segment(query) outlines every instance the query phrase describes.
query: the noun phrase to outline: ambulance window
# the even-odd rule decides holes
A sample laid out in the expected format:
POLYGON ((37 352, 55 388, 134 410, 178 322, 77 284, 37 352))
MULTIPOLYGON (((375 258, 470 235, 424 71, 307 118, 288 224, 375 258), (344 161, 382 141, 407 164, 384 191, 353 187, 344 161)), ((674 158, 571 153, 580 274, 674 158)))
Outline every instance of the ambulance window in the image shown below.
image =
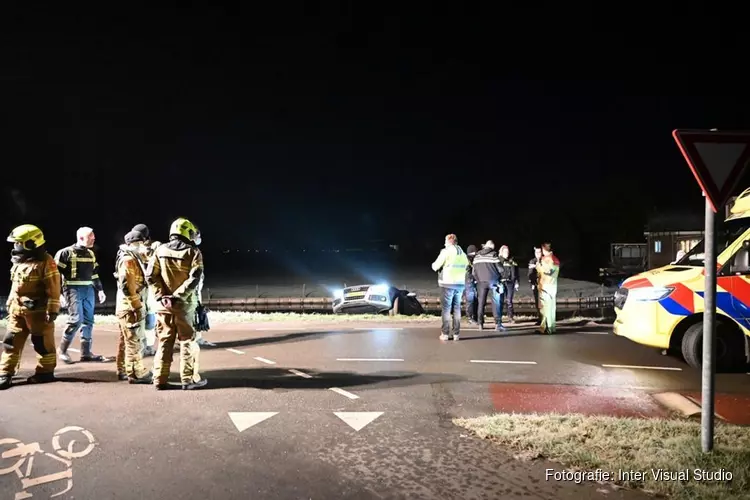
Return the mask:
POLYGON ((654 249, 655 253, 661 253, 662 249, 662 244, 661 240, 656 240, 654 243, 654 249))

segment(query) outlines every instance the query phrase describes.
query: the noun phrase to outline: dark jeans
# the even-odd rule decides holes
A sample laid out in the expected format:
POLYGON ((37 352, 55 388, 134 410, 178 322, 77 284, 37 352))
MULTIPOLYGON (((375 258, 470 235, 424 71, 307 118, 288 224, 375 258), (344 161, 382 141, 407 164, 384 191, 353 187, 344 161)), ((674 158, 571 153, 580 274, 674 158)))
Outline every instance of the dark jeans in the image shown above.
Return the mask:
POLYGON ((66 290, 66 297, 68 304, 68 319, 67 326, 63 334, 63 341, 72 342, 79 329, 81 329, 81 339, 83 343, 90 347, 94 322, 95 300, 95 290, 93 286, 68 286, 66 290))
MULTIPOLYGON (((484 325, 484 318, 486 301, 488 294, 491 296, 493 307, 493 314, 496 324, 502 324, 502 304, 503 294, 497 292, 497 284, 485 282, 480 282, 477 284, 478 298, 478 310, 477 321, 480 325, 484 325)), ((502 290, 502 285, 500 285, 500 289, 502 290)))
POLYGON ((507 284, 505 287, 504 301, 507 308, 507 314, 511 320, 514 315, 513 300, 515 289, 513 284, 507 284))
POLYGON ((477 308, 478 304, 477 299, 477 290, 476 283, 470 283, 466 285, 464 296, 465 294, 466 301, 466 314, 469 319, 475 321, 477 320, 477 308))
POLYGON ((458 336, 460 333, 461 307, 461 298, 464 292, 465 287, 457 284, 455 288, 442 287, 441 307, 442 311, 442 326, 441 330, 442 334, 449 337, 458 336))

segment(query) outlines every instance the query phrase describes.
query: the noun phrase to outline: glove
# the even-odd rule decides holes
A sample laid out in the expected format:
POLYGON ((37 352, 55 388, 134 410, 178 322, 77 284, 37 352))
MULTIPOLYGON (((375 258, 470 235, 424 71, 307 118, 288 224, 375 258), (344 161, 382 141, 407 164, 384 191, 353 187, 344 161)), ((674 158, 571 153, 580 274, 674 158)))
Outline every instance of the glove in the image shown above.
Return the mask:
POLYGON ((99 291, 98 293, 98 297, 101 304, 103 304, 106 300, 106 296, 104 292, 103 291, 99 291))
POLYGON ((207 314, 206 308, 201 304, 196 309, 194 322, 195 324, 195 330, 201 332, 210 330, 210 326, 207 314))
POLYGON ((519 291, 520 286, 519 283, 515 283, 514 287, 515 291, 519 291))
POLYGON ((66 308, 67 308, 68 304, 67 299, 65 294, 61 294, 60 299, 60 303, 61 307, 66 308))
POLYGON ((46 322, 49 323, 54 323, 58 316, 58 313, 56 313, 48 312, 46 315, 46 322))

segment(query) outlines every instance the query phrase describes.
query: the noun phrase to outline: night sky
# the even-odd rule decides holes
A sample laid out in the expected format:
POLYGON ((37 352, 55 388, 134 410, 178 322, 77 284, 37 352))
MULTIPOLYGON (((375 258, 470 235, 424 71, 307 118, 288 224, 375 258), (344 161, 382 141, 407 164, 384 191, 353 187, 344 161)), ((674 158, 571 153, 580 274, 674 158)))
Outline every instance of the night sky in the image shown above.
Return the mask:
POLYGON ((235 246, 334 246, 375 239, 407 245, 441 244, 446 232, 455 232, 464 244, 492 239, 518 246, 550 238, 573 259, 586 259, 585 246, 607 251, 610 241, 640 241, 647 216, 655 210, 703 210, 701 193, 670 135, 674 128, 749 129, 747 72, 726 51, 735 44, 731 29, 721 24, 721 37, 709 33, 723 19, 706 11, 630 13, 615 9, 598 15, 537 7, 523 11, 452 3, 377 11, 339 3, 276 3, 276 7, 183 7, 74 12, 68 4, 53 10, 3 11, 2 22, 3 181, 0 220, 7 231, 20 222, 39 224, 54 250, 73 242, 77 226, 94 226, 100 245, 112 248, 135 223, 144 222, 163 240, 170 220, 184 214, 200 226, 207 249, 235 246))

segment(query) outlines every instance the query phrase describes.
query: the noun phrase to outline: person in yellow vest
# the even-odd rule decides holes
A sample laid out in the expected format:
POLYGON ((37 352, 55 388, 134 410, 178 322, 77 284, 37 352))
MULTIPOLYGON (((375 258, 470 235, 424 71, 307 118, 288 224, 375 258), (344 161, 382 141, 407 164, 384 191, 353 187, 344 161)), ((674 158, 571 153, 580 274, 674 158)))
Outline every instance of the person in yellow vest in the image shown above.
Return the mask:
POLYGON ((177 218, 170 227, 170 241, 158 247, 149 262, 146 272, 147 283, 152 286, 157 304, 156 313, 158 346, 154 361, 154 384, 157 390, 167 389, 175 342, 179 340, 180 350, 180 376, 183 390, 190 390, 206 386, 207 380, 199 375, 199 358, 200 348, 196 341, 196 333, 193 325, 197 302, 196 292, 203 269, 203 256, 196 244, 196 239, 199 233, 197 227, 190 221, 184 218, 177 218))
POLYGON ((132 384, 150 384, 153 380, 152 373, 144 367, 142 356, 142 340, 145 336, 144 328, 145 324, 145 302, 147 290, 147 285, 145 277, 145 266, 143 262, 146 247, 143 243, 144 238, 142 234, 134 230, 124 236, 125 244, 120 246, 116 260, 116 275, 117 285, 116 308, 115 313, 118 320, 120 331, 120 337, 116 359, 118 379, 127 380, 132 384))
POLYGON ((37 357, 37 364, 35 374, 27 379, 27 383, 44 383, 54 381, 54 372, 57 362, 55 341, 54 337, 55 321, 60 311, 61 277, 54 259, 45 249, 45 239, 42 232, 37 226, 26 224, 15 228, 6 240, 14 244, 12 252, 11 287, 6 306, 9 314, 3 344, 4 350, 0 359, 0 390, 9 389, 12 383, 12 378, 17 372, 26 341, 30 336, 37 357))
POLYGON ((539 331, 541 333, 554 334, 556 330, 556 301, 560 262, 554 254, 550 243, 547 242, 542 245, 542 257, 536 268, 538 276, 538 282, 541 322, 539 331))
POLYGON ((432 270, 438 272, 438 283, 442 291, 441 297, 442 323, 440 339, 444 341, 450 340, 458 341, 460 334, 461 306, 461 298, 465 289, 466 271, 469 265, 468 255, 458 245, 456 234, 449 234, 445 237, 444 246, 437 258, 432 264, 432 270))

